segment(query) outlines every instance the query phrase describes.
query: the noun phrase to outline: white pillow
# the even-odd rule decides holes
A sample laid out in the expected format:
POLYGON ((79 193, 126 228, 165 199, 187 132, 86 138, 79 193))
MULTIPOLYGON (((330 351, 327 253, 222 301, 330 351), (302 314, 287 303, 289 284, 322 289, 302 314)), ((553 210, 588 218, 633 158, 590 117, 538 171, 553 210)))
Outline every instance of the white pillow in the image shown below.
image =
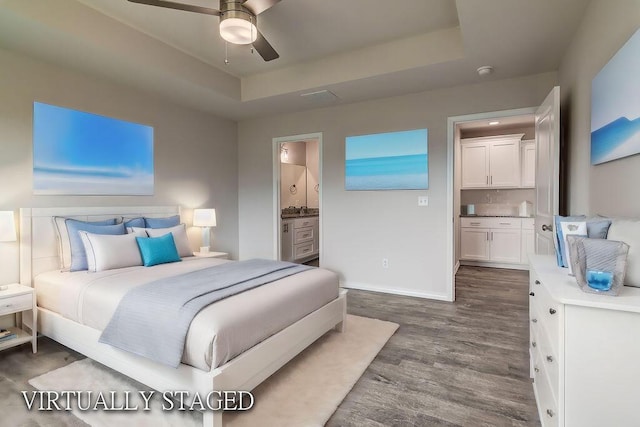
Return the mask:
POLYGON ((563 257, 566 261, 567 265, 569 269, 569 274, 572 275, 573 274, 571 261, 570 256, 569 246, 567 240, 567 235, 575 235, 585 237, 587 237, 587 222, 574 222, 564 221, 560 222, 564 243, 564 250, 563 257))
POLYGON ((79 231, 86 252, 87 260, 88 270, 92 272, 96 272, 113 269, 142 265, 142 258, 136 241, 136 237, 146 237, 147 234, 138 232, 130 234, 118 235, 106 235, 94 234, 83 231, 79 231))
POLYGON ((612 223, 609 229, 607 237, 608 240, 621 241, 629 245, 625 278, 624 285, 635 287, 640 287, 640 221, 636 220, 618 219, 612 219, 612 223))
POLYGON ((130 227, 133 232, 145 231, 148 237, 160 237, 172 232, 178 253, 181 258, 193 256, 190 243, 187 236, 185 224, 180 224, 176 226, 167 228, 146 228, 130 227))

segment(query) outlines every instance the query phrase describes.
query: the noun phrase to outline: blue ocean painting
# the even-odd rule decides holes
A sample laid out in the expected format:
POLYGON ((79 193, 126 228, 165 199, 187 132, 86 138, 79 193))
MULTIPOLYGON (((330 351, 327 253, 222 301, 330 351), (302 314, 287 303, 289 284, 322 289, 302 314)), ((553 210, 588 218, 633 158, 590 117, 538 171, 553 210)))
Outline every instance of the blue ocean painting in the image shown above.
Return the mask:
POLYGON ((153 128, 149 126, 116 119, 34 101, 33 138, 33 186, 34 194, 43 195, 152 195, 154 190, 153 136, 153 128))
POLYGON ((345 190, 419 190, 428 189, 428 129, 422 129, 357 136, 346 137, 345 190))
POLYGON ((602 69, 592 81, 591 143, 591 163, 595 165, 640 153, 640 31, 639 29, 602 69))

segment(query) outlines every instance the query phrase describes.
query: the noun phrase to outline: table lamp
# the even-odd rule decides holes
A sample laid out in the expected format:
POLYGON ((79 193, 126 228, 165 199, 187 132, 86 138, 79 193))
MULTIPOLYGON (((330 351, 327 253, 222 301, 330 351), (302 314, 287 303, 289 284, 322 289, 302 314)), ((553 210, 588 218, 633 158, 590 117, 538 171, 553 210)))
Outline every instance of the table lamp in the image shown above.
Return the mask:
POLYGON ((210 248, 210 227, 216 227, 216 216, 215 209, 195 209, 193 216, 193 226, 203 228, 202 233, 202 247, 200 247, 200 253, 208 253, 210 248))

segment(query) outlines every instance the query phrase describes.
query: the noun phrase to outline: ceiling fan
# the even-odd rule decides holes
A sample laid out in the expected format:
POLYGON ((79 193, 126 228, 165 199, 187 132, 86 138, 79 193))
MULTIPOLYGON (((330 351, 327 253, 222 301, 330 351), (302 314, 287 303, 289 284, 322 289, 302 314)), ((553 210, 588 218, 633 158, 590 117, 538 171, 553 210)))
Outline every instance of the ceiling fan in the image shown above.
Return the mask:
POLYGON ((235 44, 251 44, 266 62, 279 58, 279 55, 257 28, 257 15, 277 4, 280 0, 220 0, 220 10, 211 8, 163 0, 127 0, 130 2, 204 14, 220 16, 220 35, 225 41, 235 44))

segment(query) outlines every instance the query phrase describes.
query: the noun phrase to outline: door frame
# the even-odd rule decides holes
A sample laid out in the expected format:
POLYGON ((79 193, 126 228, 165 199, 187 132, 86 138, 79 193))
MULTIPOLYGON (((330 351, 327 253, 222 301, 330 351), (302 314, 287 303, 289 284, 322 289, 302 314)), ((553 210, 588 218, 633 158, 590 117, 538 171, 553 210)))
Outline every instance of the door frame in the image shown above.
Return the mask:
POLYGON ((470 121, 485 120, 524 115, 535 115, 538 107, 528 107, 524 108, 495 111, 448 117, 447 122, 447 222, 446 233, 447 237, 446 252, 447 256, 446 265, 446 276, 447 300, 451 301, 455 301, 455 275, 459 266, 459 259, 456 263, 455 254, 456 245, 455 238, 455 228, 456 220, 455 215, 454 196, 455 160, 454 156, 455 148, 456 125, 470 121))
POLYGON ((318 197, 319 219, 319 265, 322 266, 324 253, 323 246, 323 141, 323 132, 312 133, 279 137, 272 138, 273 174, 273 211, 274 215, 273 226, 273 240, 274 244, 273 251, 273 259, 277 260, 281 259, 281 230, 280 185, 280 175, 281 171, 280 162, 280 144, 290 142, 299 142, 309 140, 318 140, 318 177, 319 191, 318 197))

